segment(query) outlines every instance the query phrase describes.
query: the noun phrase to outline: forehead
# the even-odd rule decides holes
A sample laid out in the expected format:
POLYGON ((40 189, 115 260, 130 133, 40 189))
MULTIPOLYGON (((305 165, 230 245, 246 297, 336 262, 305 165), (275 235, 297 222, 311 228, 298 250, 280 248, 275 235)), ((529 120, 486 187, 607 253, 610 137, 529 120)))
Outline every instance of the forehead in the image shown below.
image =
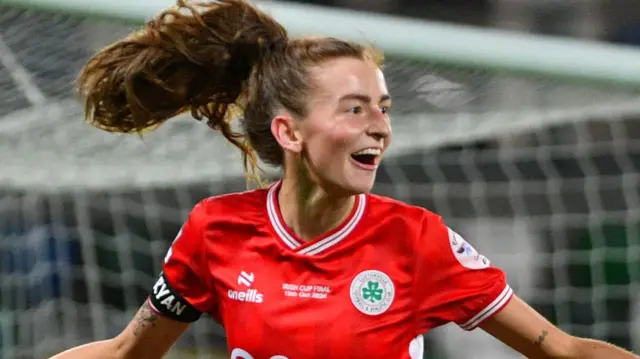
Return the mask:
POLYGON ((359 93, 371 96, 373 98, 378 98, 382 95, 387 95, 387 90, 386 83, 382 71, 376 64, 371 61, 362 60, 353 58, 339 58, 327 61, 311 69, 311 73, 315 83, 317 95, 323 98, 339 98, 346 94, 359 93))

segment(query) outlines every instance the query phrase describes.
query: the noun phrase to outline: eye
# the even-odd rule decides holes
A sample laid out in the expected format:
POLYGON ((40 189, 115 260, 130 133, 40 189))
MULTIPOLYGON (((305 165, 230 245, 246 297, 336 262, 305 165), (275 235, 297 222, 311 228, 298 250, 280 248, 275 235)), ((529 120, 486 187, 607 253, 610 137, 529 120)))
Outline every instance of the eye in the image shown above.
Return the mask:
POLYGON ((352 113, 353 114, 361 114, 363 112, 363 108, 360 106, 355 106, 350 108, 349 108, 348 112, 352 113))
POLYGON ((384 114, 388 114, 388 113, 390 110, 390 106, 382 106, 381 108, 381 112, 384 114))

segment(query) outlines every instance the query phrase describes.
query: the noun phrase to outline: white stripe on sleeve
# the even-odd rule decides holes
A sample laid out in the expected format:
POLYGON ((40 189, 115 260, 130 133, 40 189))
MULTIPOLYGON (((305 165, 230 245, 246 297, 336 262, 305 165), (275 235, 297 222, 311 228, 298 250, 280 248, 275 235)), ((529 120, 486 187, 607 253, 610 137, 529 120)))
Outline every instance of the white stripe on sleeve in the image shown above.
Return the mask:
POLYGON ((507 283, 504 289, 499 296, 486 307, 468 321, 460 326, 463 329, 469 331, 475 329, 481 322, 490 317, 495 313, 501 309, 509 300, 513 296, 513 291, 507 283))

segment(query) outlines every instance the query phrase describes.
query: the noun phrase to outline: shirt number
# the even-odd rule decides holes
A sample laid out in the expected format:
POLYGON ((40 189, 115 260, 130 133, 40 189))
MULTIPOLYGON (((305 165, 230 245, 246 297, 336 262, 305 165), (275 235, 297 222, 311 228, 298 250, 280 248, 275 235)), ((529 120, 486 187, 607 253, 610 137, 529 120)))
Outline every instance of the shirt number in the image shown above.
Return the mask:
MULTIPOLYGON (((246 351, 242 349, 238 348, 235 348, 231 353, 231 359, 254 359, 254 357, 246 351)), ((270 359, 288 359, 288 358, 282 355, 276 355, 269 358, 270 359)))

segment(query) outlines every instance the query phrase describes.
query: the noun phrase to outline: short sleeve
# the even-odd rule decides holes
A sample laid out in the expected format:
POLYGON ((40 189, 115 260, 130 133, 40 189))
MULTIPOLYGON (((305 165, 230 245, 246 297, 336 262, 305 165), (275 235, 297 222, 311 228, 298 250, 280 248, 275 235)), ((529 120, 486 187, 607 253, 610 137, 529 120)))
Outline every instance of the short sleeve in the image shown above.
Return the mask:
POLYGON ((438 216, 432 214, 425 222, 416 253, 415 292, 420 330, 425 331, 453 321, 465 330, 472 330, 504 308, 513 296, 513 292, 507 283, 505 273, 490 263, 489 259, 479 253, 461 236, 446 226, 438 216))
POLYGON ((208 274, 204 257, 203 239, 204 235, 203 230, 206 224, 206 217, 203 204, 199 204, 192 211, 173 242, 165 257, 162 272, 157 280, 149 297, 149 302, 152 309, 162 315, 183 322, 192 322, 197 320, 203 312, 211 312, 213 305, 213 294, 208 285, 208 274))

